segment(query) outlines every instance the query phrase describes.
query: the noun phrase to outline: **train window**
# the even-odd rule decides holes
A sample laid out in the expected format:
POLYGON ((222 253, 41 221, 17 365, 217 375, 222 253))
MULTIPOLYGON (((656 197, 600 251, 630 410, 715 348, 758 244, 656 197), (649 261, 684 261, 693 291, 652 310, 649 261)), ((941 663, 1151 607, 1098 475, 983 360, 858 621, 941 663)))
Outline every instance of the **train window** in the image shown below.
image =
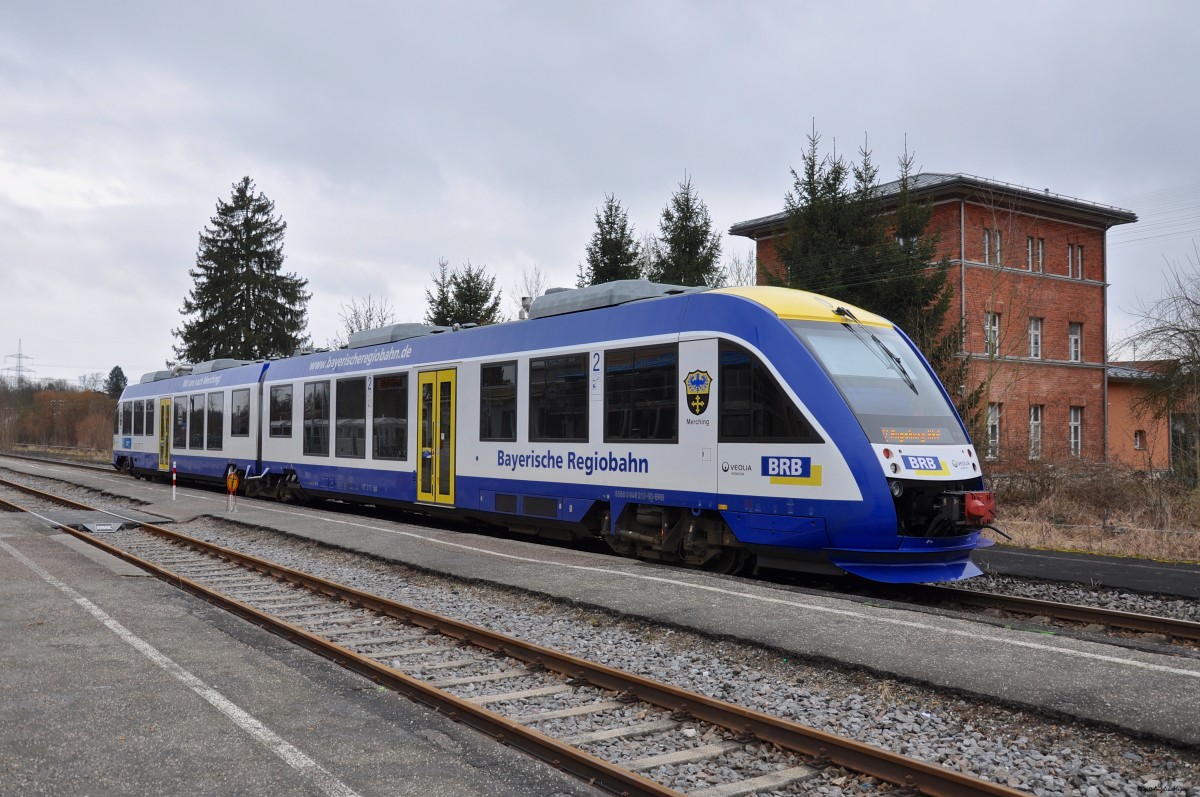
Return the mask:
POLYGON ((330 385, 329 380, 304 384, 303 455, 329 456, 329 426, 330 418, 329 397, 330 385))
POLYGON ((172 443, 173 448, 185 448, 187 443, 188 412, 187 397, 178 397, 174 399, 172 443))
POLYGON ((133 425, 132 420, 133 415, 132 410, 133 406, 133 402, 121 402, 121 409, 122 414, 121 429, 122 434, 127 435, 132 434, 133 425))
POLYGON ((812 425, 794 405, 775 380, 770 372, 756 356, 740 346, 722 340, 719 355, 718 393, 719 411, 718 420, 720 442, 758 441, 777 442, 818 443, 822 441, 812 425))
POLYGON ((365 457, 366 421, 366 393, 365 378, 337 380, 336 387, 336 427, 335 456, 361 458, 365 457))
POLYGON ((139 400, 133 402, 133 435, 144 435, 144 407, 145 401, 139 400))
POLYGON ((480 440, 505 441, 516 441, 517 383, 517 362, 502 363, 486 364, 481 367, 480 440))
POLYGON ((113 434, 116 435, 120 434, 121 409, 119 403, 114 410, 114 415, 113 434))
POLYGON ((671 344, 605 352, 605 442, 646 441, 675 442, 678 438, 678 346, 671 344))
POLYGON ((155 405, 155 400, 146 400, 144 409, 145 413, 144 434, 152 437, 155 433, 154 417, 155 405))
POLYGON ((292 396, 293 390, 291 384, 281 386, 273 386, 270 390, 270 408, 269 413, 270 437, 279 437, 290 438, 292 434, 292 396))
POLYGON ((372 447, 373 457, 377 459, 394 459, 403 460, 407 458, 407 421, 408 417, 407 374, 376 375, 373 380, 373 402, 372 447))
POLYGON ((205 397, 202 393, 190 396, 190 406, 188 436, 188 449, 202 449, 204 445, 205 411, 205 397))
POLYGON ((529 440, 534 441, 567 441, 584 442, 588 441, 587 354, 577 354, 530 360, 529 391, 529 440))
POLYGON ((207 429, 206 448, 210 450, 221 450, 223 438, 224 394, 217 392, 207 394, 208 409, 207 416, 207 429))
POLYGON ((232 390, 231 399, 231 414, 230 437, 248 437, 250 429, 250 390, 246 389, 232 390))

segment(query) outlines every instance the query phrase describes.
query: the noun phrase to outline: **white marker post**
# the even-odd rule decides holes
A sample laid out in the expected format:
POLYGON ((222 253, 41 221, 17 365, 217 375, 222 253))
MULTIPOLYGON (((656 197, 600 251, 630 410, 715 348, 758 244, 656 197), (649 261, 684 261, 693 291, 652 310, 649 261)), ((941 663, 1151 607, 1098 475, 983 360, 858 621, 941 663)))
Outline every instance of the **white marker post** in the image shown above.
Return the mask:
POLYGON ((177 470, 177 462, 172 462, 172 501, 176 501, 177 470))

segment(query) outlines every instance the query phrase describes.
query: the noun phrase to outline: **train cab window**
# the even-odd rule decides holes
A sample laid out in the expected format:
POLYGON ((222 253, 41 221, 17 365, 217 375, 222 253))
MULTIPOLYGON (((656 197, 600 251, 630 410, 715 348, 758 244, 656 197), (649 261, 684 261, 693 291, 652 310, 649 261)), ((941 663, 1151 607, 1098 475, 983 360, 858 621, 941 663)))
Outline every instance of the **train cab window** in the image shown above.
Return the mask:
POLYGON ((329 381, 305 383, 304 389, 303 455, 329 456, 329 432, 330 416, 329 397, 330 385, 329 381))
POLYGON ((189 396, 190 402, 188 437, 188 449, 202 449, 204 445, 205 411, 205 396, 200 394, 189 396))
POLYGON ((122 413, 121 430, 122 434, 127 435, 132 434, 133 426, 132 418, 133 416, 133 402, 121 402, 121 409, 122 413))
POLYGON ((501 441, 516 441, 517 385, 517 362, 484 364, 481 368, 480 426, 480 440, 501 441))
POLYGON ((186 448, 187 442, 188 416, 188 401, 186 397, 176 397, 173 402, 172 447, 177 448, 186 448))
POLYGON ((390 459, 403 460, 407 458, 407 430, 408 408, 407 374, 390 374, 373 377, 372 453, 374 459, 390 459))
POLYGON ((632 441, 676 442, 678 438, 678 348, 675 344, 605 352, 604 388, 605 414, 605 442, 632 441))
POLYGON ((336 384, 336 411, 335 456, 342 457, 364 458, 366 445, 366 378, 338 380, 336 384))
POLYGON ((133 427, 132 431, 134 435, 144 435, 145 431, 144 420, 144 409, 145 401, 138 400, 133 403, 133 427))
POLYGON ((156 401, 152 400, 146 400, 144 407, 145 416, 144 429, 144 434, 150 436, 155 436, 154 414, 156 401))
POLYGON ((588 441, 588 385, 587 354, 577 354, 530 360, 529 389, 529 440, 534 441, 563 441, 584 442, 588 441))
POLYGON ((224 393, 215 392, 207 395, 208 410, 207 415, 207 426, 206 449, 211 450, 221 450, 223 438, 224 393))
POLYGON ((293 389, 291 385, 273 386, 270 390, 269 411, 270 437, 290 438, 292 434, 292 399, 293 389))
POLYGON ((232 390, 231 398, 230 437, 248 437, 250 430, 250 389, 245 389, 232 390))
POLYGON ((740 442, 744 441, 771 442, 818 443, 823 441, 808 419, 804 417, 775 380, 772 374, 755 355, 738 345, 722 340, 719 351, 719 372, 717 381, 719 410, 719 441, 724 442, 740 442))

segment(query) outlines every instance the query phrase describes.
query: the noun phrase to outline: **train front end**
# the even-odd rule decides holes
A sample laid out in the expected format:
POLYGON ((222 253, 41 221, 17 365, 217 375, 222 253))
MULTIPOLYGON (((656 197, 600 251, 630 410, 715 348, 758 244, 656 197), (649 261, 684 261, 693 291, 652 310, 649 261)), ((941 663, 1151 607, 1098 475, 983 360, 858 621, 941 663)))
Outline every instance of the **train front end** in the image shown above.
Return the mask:
POLYGON ((970 558, 971 551, 994 544, 980 534, 995 518, 995 496, 984 487, 978 455, 950 398, 912 342, 897 328, 882 319, 842 305, 833 306, 836 323, 806 319, 785 319, 838 391, 869 444, 864 448, 857 430, 841 430, 839 446, 854 462, 867 513, 830 530, 829 562, 848 573, 878 581, 895 582, 949 581, 981 574, 970 558))

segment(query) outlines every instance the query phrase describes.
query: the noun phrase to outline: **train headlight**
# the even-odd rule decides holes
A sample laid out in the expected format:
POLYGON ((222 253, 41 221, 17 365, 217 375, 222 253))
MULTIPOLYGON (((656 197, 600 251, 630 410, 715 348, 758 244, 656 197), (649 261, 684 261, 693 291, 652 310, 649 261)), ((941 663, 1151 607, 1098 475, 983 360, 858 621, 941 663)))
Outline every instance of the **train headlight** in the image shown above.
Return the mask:
POLYGON ((891 493, 894 498, 899 498, 903 495, 904 489, 903 483, 898 480, 891 480, 889 483, 891 493))

